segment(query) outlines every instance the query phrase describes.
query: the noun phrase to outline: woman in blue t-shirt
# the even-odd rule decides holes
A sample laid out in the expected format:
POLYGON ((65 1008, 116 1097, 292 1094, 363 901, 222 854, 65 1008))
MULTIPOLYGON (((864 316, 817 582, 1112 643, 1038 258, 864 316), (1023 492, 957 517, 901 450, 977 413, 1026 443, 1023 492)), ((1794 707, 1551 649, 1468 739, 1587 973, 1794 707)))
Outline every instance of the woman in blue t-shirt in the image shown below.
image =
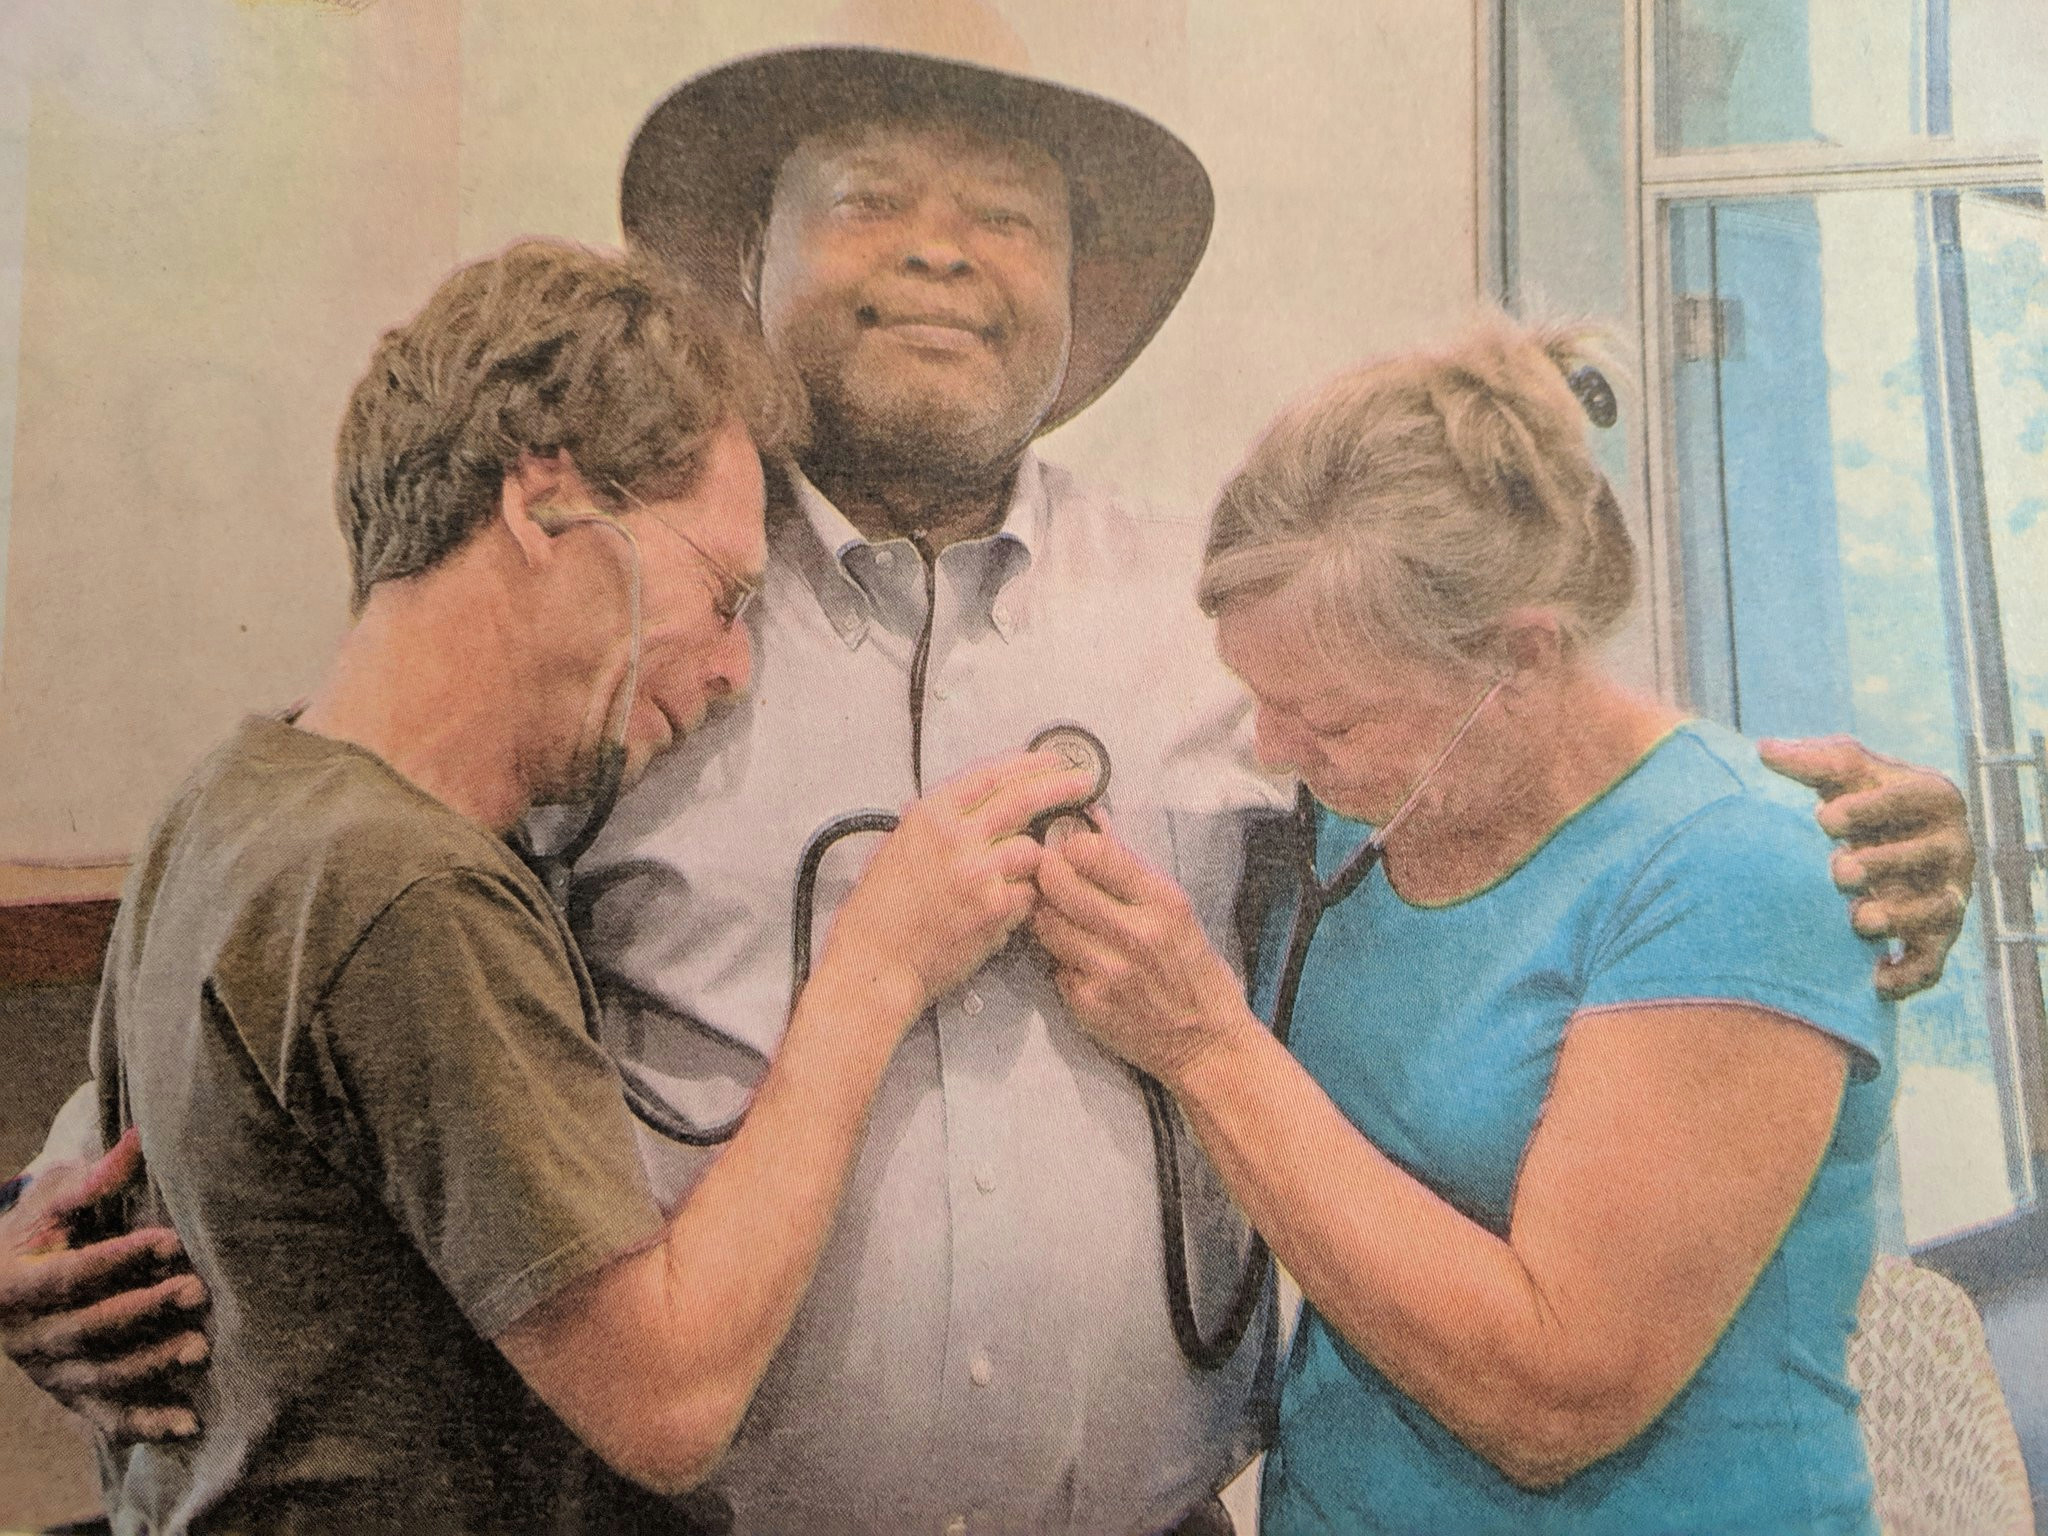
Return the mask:
POLYGON ((1074 836, 1041 866, 1038 928, 1076 1015, 1173 1092, 1234 1193, 1306 1295, 1262 1489, 1264 1531, 1871 1532, 1870 1487, 1844 1355, 1873 1242, 1872 1163, 1889 1118, 1893 1016, 1871 989, 1871 949, 1845 925, 1808 795, 1765 771, 1744 739, 1631 692, 1603 673, 1596 652, 1633 597, 1632 545, 1592 455, 1572 380, 1589 387, 1573 337, 1493 320, 1444 353, 1392 360, 1342 378, 1281 416, 1219 501, 1201 587, 1223 657, 1256 695, 1260 756, 1298 774, 1323 807, 1318 860, 1327 879, 1380 827, 1384 862, 1325 917, 1301 968, 1290 1050, 1258 1023, 1177 890, 1108 836, 1074 836))

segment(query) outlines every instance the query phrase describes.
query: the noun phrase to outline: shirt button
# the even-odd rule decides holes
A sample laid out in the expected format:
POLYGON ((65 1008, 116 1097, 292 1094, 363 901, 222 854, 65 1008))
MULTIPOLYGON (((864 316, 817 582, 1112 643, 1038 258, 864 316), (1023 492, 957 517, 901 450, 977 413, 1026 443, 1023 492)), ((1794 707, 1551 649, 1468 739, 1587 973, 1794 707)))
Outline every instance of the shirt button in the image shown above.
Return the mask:
POLYGON ((986 1387, 990 1385, 993 1375, 992 1364, 985 1355, 977 1355, 970 1364, 969 1373, 971 1380, 975 1386, 986 1387))
POLYGON ((998 603, 992 607, 992 618, 999 625, 1007 625, 1011 622, 1012 611, 1008 604, 998 603))
POLYGON ((884 568, 892 567, 896 561, 896 551, 886 548, 877 549, 874 559, 877 565, 884 568))
POLYGON ((965 1536, 968 1528, 965 1516, 961 1515, 954 1515, 947 1523, 944 1529, 947 1536, 965 1536))
POLYGON ((985 1162, 977 1165, 974 1172, 974 1178, 977 1188, 985 1194, 993 1191, 996 1184, 996 1176, 992 1165, 985 1162))
POLYGON ((985 1006, 983 998, 978 992, 969 991, 964 994, 961 1005, 964 1013, 970 1017, 975 1017, 981 1014, 985 1006))

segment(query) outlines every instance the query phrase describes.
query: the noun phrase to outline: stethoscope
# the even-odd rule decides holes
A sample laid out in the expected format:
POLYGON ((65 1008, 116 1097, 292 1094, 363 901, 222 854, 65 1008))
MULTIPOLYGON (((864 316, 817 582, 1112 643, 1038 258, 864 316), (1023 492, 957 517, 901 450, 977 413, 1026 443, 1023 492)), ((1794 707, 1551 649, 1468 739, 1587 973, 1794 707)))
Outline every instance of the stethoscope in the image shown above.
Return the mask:
POLYGON ((629 527, 602 513, 535 508, 530 511, 537 524, 551 537, 573 527, 598 527, 624 540, 627 555, 629 648, 627 670, 607 712, 605 731, 598 747, 592 773, 579 801, 585 807, 582 819, 563 842, 544 854, 526 847, 519 850, 539 875, 558 906, 565 907, 568 883, 575 864, 591 848, 612 813, 622 789, 627 758, 627 737, 637 698, 643 643, 642 604, 642 559, 638 541, 629 527))
MULTIPOLYGON (((1271 1287, 1272 1261, 1264 1239, 1255 1232, 1218 1331, 1206 1337, 1195 1309, 1187 1258, 1178 1119, 1170 1094, 1156 1079, 1131 1066, 1146 1107, 1158 1190, 1165 1287, 1171 1328, 1183 1357, 1197 1370, 1217 1371, 1234 1358, 1271 1287)), ((1323 915, 1353 894, 1384 856, 1385 846, 1506 680, 1497 678, 1467 712, 1456 731, 1386 822, 1326 881, 1316 871, 1320 808, 1305 784, 1298 789, 1291 825, 1297 892, 1269 1023, 1277 1039, 1287 1044, 1304 964, 1323 915)), ((894 813, 867 809, 838 816, 816 828, 801 852, 791 894, 791 998, 799 996, 811 972, 817 879, 826 853, 850 836, 892 832, 901 819, 894 813)), ((1093 769, 1094 785, 1086 798, 1044 814, 1029 831, 1041 840, 1055 839, 1070 825, 1098 827, 1091 812, 1110 783, 1110 756, 1098 737, 1078 725, 1059 723, 1037 733, 1026 749, 1059 751, 1073 767, 1093 769)), ((618 1062, 628 1106, 645 1125, 672 1142, 701 1149, 729 1142, 744 1121, 746 1109, 710 1128, 685 1120, 641 1077, 632 1063, 618 1062)))
MULTIPOLYGON (((1194 1305, 1187 1261, 1177 1113, 1163 1084, 1132 1066, 1146 1106, 1155 1162, 1168 1312, 1178 1347, 1192 1368, 1217 1371, 1234 1357, 1273 1282, 1271 1251, 1255 1229, 1220 1328, 1205 1338, 1194 1305)), ((1305 962, 1323 915, 1350 897, 1384 857, 1386 844, 1507 680, 1498 676, 1473 705, 1443 749, 1421 774, 1397 808, 1327 881, 1318 874, 1319 806, 1306 785, 1298 786, 1291 828, 1297 891, 1268 1025, 1283 1046, 1288 1042, 1305 962)), ((584 820, 556 850, 530 857, 558 904, 564 901, 573 865, 593 844, 615 805, 623 782, 627 731, 636 698, 641 646, 641 572, 638 542, 625 526, 600 514, 567 514, 544 523, 550 533, 572 525, 601 526, 623 537, 629 550, 629 617, 632 639, 627 671, 586 794, 584 820)), ((791 1004, 810 977, 818 875, 827 852, 850 836, 892 832, 901 821, 897 813, 863 810, 837 816, 814 831, 800 854, 791 896, 791 1004)), ((1098 829, 1092 811, 1110 784, 1111 759, 1101 740, 1082 726, 1060 721, 1034 734, 1026 749, 1057 751, 1073 767, 1093 770, 1093 783, 1087 796, 1042 814, 1027 831, 1042 842, 1075 827, 1098 829)), ((738 1133, 747 1109, 709 1128, 684 1120, 646 1080, 635 1064, 613 1056, 627 1105, 637 1119, 667 1140, 697 1149, 722 1145, 738 1133)))
MULTIPOLYGON (((1317 867, 1320 825, 1319 804, 1306 784, 1298 785, 1291 827, 1296 896, 1267 1024, 1281 1045, 1288 1045, 1303 971, 1322 917, 1352 896, 1384 858, 1387 842, 1419 803, 1427 787, 1470 732, 1481 713, 1507 683, 1506 676, 1497 676, 1470 708, 1445 746, 1423 771, 1390 817, 1325 881, 1317 867)), ((1216 1370, 1233 1358, 1272 1283, 1272 1259, 1266 1242, 1254 1229, 1241 1273, 1216 1336, 1204 1338, 1194 1311, 1187 1269, 1176 1120, 1169 1092, 1151 1076, 1136 1072, 1147 1105, 1159 1182, 1164 1262, 1170 1317, 1182 1355, 1197 1369, 1216 1370)), ((1257 987, 1256 967, 1247 967, 1248 997, 1257 987)))
MULTIPOLYGON (((816 888, 824 857, 839 843, 856 835, 889 833, 899 825, 900 817, 891 811, 861 810, 835 817, 815 829, 801 851, 793 884, 791 909, 790 994, 792 1008, 811 975, 816 914, 816 888)), ((1060 721, 1043 728, 1028 741, 1026 751, 1056 751, 1072 768, 1092 771, 1093 781, 1087 796, 1040 814, 1026 831, 1040 842, 1053 841, 1072 828, 1098 828, 1091 811, 1107 790, 1111 772, 1109 753, 1097 736, 1078 725, 1060 721)), ((644 1079, 632 1063, 617 1062, 629 1109, 649 1128, 674 1143, 699 1148, 723 1145, 736 1135, 748 1113, 745 1107, 723 1122, 707 1127, 685 1120, 644 1079)))

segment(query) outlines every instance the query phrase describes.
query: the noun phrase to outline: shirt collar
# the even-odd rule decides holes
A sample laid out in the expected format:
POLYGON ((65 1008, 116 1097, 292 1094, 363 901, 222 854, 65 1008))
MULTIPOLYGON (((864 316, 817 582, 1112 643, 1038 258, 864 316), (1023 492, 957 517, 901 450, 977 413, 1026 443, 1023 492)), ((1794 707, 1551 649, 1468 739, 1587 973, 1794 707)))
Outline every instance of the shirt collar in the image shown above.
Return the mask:
MULTIPOLYGON (((876 615, 875 554, 893 545, 910 552, 907 538, 871 543, 793 463, 784 466, 795 517, 788 519, 799 566, 845 644, 858 646, 876 615)), ((1041 460, 1028 448, 1019 461, 1003 523, 994 535, 949 546, 940 556, 958 580, 969 561, 980 569, 976 601, 981 616, 1006 639, 1024 619, 1020 593, 1005 593, 1013 578, 1029 568, 1044 541, 1049 497, 1041 460)))

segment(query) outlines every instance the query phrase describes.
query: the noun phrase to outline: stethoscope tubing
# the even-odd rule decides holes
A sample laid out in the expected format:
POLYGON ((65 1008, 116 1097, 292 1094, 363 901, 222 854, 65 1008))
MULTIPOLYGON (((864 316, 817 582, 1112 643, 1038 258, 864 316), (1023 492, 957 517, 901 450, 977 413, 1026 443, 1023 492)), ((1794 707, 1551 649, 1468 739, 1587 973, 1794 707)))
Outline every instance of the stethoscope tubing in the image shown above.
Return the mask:
MULTIPOLYGON (((1171 1323, 1184 1358, 1198 1370, 1217 1370, 1233 1359, 1273 1282, 1271 1252, 1263 1237, 1254 1229, 1242 1269, 1217 1334, 1204 1339, 1194 1310, 1187 1266, 1177 1133, 1170 1093, 1155 1079, 1133 1068, 1146 1103, 1160 1185, 1165 1276, 1171 1323)), ((1284 1047, 1288 1042, 1300 980, 1323 913, 1350 895, 1384 856, 1384 844, 1377 838, 1366 843, 1327 884, 1317 878, 1314 866, 1317 839, 1315 801, 1305 786, 1298 789, 1294 829, 1299 885, 1277 980, 1269 1028, 1284 1047)))
MULTIPOLYGON (((1179 1349, 1192 1368, 1218 1370, 1235 1356, 1272 1285, 1273 1257, 1262 1235, 1253 1229, 1245 1260, 1218 1332, 1205 1338, 1195 1312, 1186 1254, 1184 1204, 1174 1104, 1165 1086, 1133 1066, 1147 1113, 1159 1193, 1163 1256, 1169 1317, 1179 1349)), ((1431 781, 1470 731, 1484 707, 1505 685, 1498 677, 1471 708, 1441 752, 1422 773, 1393 814, 1326 882, 1317 874, 1318 804, 1306 784, 1298 785, 1292 825, 1298 889, 1267 1026, 1283 1046, 1288 1045, 1300 983, 1322 916, 1353 894, 1384 856, 1387 839, 1406 819, 1431 781)), ((892 832, 901 822, 895 813, 869 810, 841 815, 814 831, 800 854, 791 898, 791 1006, 809 979, 813 961, 816 885, 825 854, 848 836, 892 832)), ((730 1141, 744 1121, 745 1109, 715 1127, 696 1127, 679 1116, 624 1063, 619 1064, 628 1107, 651 1129, 676 1143, 704 1149, 730 1141)), ((1247 976, 1248 991, 1256 987, 1256 976, 1247 976)))
MULTIPOLYGON (((1287 1047, 1305 963, 1324 914, 1350 897, 1384 858, 1387 841, 1414 809, 1428 785, 1470 732, 1484 707, 1505 687, 1506 678, 1497 676, 1469 710, 1444 747, 1422 772, 1392 815, 1353 853, 1327 882, 1318 876, 1318 804, 1306 784, 1298 785, 1293 821, 1298 888, 1267 1025, 1277 1040, 1287 1047)), ((1194 1312, 1187 1267, 1177 1141, 1170 1095, 1157 1080, 1138 1072, 1151 1126, 1160 1185, 1165 1274, 1171 1320, 1184 1357, 1198 1369, 1215 1370, 1234 1356, 1273 1281, 1270 1248, 1255 1228, 1222 1326, 1213 1338, 1203 1339, 1194 1312)), ((1246 976, 1248 993, 1256 989, 1256 976, 1246 976)))

